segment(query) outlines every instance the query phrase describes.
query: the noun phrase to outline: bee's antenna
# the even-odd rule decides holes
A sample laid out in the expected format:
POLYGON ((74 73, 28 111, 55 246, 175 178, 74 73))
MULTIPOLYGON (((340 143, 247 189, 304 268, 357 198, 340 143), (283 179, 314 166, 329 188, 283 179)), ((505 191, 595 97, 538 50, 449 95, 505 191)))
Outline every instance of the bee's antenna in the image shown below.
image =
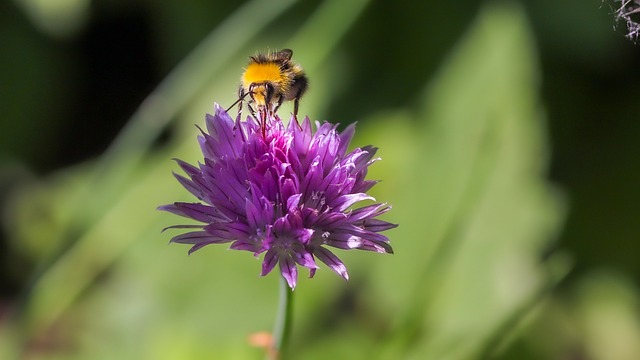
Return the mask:
POLYGON ((244 100, 245 97, 251 93, 249 92, 242 94, 231 106, 229 106, 226 110, 226 112, 228 112, 239 103, 244 100))

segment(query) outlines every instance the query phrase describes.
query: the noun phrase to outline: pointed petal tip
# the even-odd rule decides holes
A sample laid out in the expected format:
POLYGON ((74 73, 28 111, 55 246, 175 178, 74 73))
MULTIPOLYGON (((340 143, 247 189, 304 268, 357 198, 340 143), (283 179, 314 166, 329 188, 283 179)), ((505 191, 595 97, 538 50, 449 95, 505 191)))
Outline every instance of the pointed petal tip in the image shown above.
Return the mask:
POLYGON ((278 263, 279 261, 276 251, 272 249, 268 249, 265 255, 262 263, 261 276, 264 276, 271 272, 278 263))
POLYGON ((374 246, 379 250, 375 252, 381 253, 394 254, 394 251, 392 247, 386 242, 379 242, 374 246))
POLYGON ((286 277, 285 276, 285 281, 286 281, 292 292, 293 291, 294 291, 297 284, 295 279, 289 279, 286 277))
POLYGON ((218 103, 216 102, 214 102, 214 116, 227 115, 227 110, 218 103))
POLYGON ((298 274, 296 265, 294 260, 290 257, 284 256, 279 260, 280 270, 281 276, 285 279, 287 283, 292 290, 296 287, 297 278, 298 274))
POLYGON ((189 256, 193 254, 195 252, 199 250, 208 244, 196 244, 189 249, 188 254, 189 256))
POLYGON ((287 282, 287 284, 292 291, 294 290, 297 284, 297 280, 296 278, 291 276, 293 274, 283 272, 281 268, 280 276, 287 282))

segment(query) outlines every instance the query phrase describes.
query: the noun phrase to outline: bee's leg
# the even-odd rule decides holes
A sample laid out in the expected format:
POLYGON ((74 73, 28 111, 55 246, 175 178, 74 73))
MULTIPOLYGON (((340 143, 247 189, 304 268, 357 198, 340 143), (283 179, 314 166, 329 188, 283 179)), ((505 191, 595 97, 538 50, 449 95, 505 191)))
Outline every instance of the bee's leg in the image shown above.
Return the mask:
POLYGON ((299 129, 302 130, 302 128, 298 121, 297 117, 299 105, 299 102, 300 96, 297 96, 294 100, 294 113, 293 111, 294 118, 299 129))
POLYGON ((273 113, 275 116, 275 114, 279 108, 282 104, 284 100, 284 98, 281 94, 281 96, 279 96, 278 102, 276 104, 273 109, 273 113))
POLYGON ((259 120, 258 116, 256 115, 256 111, 251 107, 250 103, 247 103, 247 108, 248 106, 250 113, 251 111, 251 114, 255 119, 259 120))
POLYGON ((308 80, 303 74, 299 74, 294 78, 294 82, 290 90, 292 94, 289 94, 288 99, 294 99, 294 109, 293 114, 297 124, 300 129, 302 129, 297 119, 297 116, 299 108, 299 103, 301 98, 308 88, 308 80))
POLYGON ((293 113, 296 120, 297 122, 297 117, 299 106, 299 97, 296 97, 294 100, 294 109, 293 113))
MULTIPOLYGON (((238 107, 237 120, 235 121, 239 121, 241 118, 243 101, 245 96, 248 94, 244 92, 243 88, 241 85, 238 90, 238 99, 226 110, 227 114, 237 103, 238 107)), ((233 129, 235 132, 237 124, 236 126, 235 124, 233 129)))

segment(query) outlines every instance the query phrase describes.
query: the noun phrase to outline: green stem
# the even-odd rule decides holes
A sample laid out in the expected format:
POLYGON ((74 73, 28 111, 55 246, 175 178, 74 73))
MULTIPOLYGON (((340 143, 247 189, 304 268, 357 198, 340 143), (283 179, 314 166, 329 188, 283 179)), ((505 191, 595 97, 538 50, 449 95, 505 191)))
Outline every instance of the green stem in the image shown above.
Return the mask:
POLYGON ((290 334, 292 319, 293 297, 293 290, 290 289, 285 279, 281 275, 280 280, 280 298, 278 306, 278 312, 273 332, 273 336, 274 342, 273 346, 276 353, 277 359, 282 360, 286 359, 286 347, 290 334))

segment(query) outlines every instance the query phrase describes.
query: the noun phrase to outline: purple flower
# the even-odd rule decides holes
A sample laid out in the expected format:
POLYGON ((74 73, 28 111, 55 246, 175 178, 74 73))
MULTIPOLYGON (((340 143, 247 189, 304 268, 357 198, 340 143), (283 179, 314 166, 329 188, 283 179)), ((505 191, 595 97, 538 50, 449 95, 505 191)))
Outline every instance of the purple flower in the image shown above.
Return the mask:
POLYGON ((356 249, 393 254, 388 238, 379 233, 398 226, 376 218, 390 209, 387 204, 378 203, 366 193, 377 181, 365 180, 368 166, 375 162, 376 147, 366 146, 347 153, 348 145, 355 132, 355 125, 350 125, 340 134, 331 123, 316 124, 317 132, 313 132, 310 120, 306 117, 300 126, 293 118, 286 128, 278 116, 266 118, 266 126, 263 130, 253 117, 234 122, 228 114, 216 104, 215 115, 206 115, 206 132, 202 130, 199 139, 205 162, 194 166, 180 160, 175 160, 188 177, 174 174, 180 183, 201 201, 197 203, 176 202, 158 208, 203 223, 199 225, 179 225, 168 227, 196 229, 171 238, 173 242, 192 245, 189 254, 209 244, 231 243, 230 249, 251 251, 256 256, 265 252, 261 275, 267 275, 278 263, 282 275, 293 290, 297 284, 297 265, 309 268, 311 278, 318 267, 316 260, 320 260, 343 278, 348 279, 347 269, 341 260, 327 248, 356 249), (367 200, 367 206, 358 204, 367 200))

